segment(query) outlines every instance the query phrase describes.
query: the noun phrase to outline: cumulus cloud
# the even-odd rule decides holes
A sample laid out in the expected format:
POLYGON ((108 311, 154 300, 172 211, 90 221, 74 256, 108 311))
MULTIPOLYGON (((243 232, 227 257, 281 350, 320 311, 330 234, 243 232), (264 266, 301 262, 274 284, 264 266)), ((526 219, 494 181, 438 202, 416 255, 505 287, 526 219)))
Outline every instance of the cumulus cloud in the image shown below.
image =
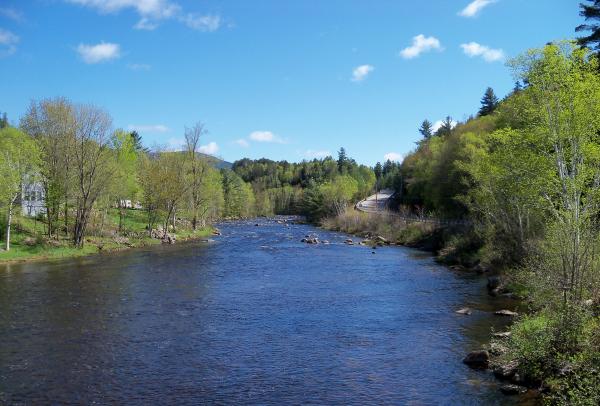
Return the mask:
POLYGON ((0 56, 7 56, 12 54, 16 52, 17 47, 16 46, 19 41, 19 37, 11 32, 7 30, 0 28, 0 56))
POLYGON ((199 152, 210 155, 214 155, 218 152, 219 148, 216 142, 210 142, 206 145, 203 145, 198 148, 199 152))
POLYGON ((249 147, 249 142, 247 140, 243 139, 238 139, 234 141, 234 144, 238 145, 238 146, 246 148, 249 147))
POLYGON ((81 44, 77 47, 77 51, 85 63, 90 64, 94 64, 111 60, 116 59, 120 57, 120 44, 100 42, 102 43, 94 45, 81 44))
POLYGON ((332 155, 330 151, 326 150, 307 150, 302 154, 305 158, 314 159, 321 159, 332 155))
POLYGON ((153 125, 133 125, 133 124, 128 126, 128 130, 130 131, 134 131, 148 133, 165 133, 170 131, 170 129, 166 126, 161 124, 153 125))
POLYGON ((387 160, 401 162, 403 159, 404 158, 402 154, 394 152, 390 152, 384 155, 384 160, 387 161, 387 160))
POLYGON ((283 143, 283 140, 270 131, 254 131, 249 135, 249 139, 253 141, 259 142, 270 143, 283 143))
POLYGON ((176 3, 169 0, 64 0, 70 3, 76 4, 94 9, 103 14, 111 13, 115 13, 125 9, 132 9, 138 14, 139 18, 138 22, 134 26, 135 29, 144 30, 153 30, 157 28, 161 20, 173 19, 182 23, 191 28, 199 31, 210 32, 217 31, 222 25, 222 18, 217 15, 204 15, 193 13, 184 13, 182 8, 176 3))
POLYGON ((189 13, 179 19, 190 28, 196 30, 204 32, 213 32, 219 29, 222 24, 222 20, 220 16, 216 15, 200 15, 189 13))
POLYGON ((469 42, 471 43, 461 44, 461 48, 463 49, 464 53, 470 57, 474 57, 479 56, 483 58, 487 62, 491 62, 500 61, 505 59, 505 55, 502 49, 492 49, 487 46, 479 44, 475 42, 469 42))
POLYGON ((498 0, 474 0, 466 6, 463 10, 458 13, 460 16, 467 17, 474 17, 478 15, 482 9, 491 4, 496 2, 498 0))
POLYGON ((361 65, 353 69, 352 76, 352 81, 357 82, 363 81, 375 68, 371 65, 365 64, 366 65, 361 65))
POLYGON ((401 56, 406 59, 412 59, 418 57, 421 53, 428 52, 432 50, 436 50, 440 51, 443 50, 440 41, 436 38, 432 36, 428 37, 422 34, 413 37, 412 45, 402 50, 400 53, 401 56))

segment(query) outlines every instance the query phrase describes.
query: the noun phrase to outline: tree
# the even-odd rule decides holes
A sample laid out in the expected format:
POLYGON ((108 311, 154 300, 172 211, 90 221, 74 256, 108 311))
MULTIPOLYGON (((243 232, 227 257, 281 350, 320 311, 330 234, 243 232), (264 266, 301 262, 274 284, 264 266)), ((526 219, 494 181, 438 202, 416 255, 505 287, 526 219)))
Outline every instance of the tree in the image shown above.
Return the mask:
POLYGON ((202 165, 201 158, 199 155, 200 141, 201 136, 205 135, 207 132, 203 123, 197 122, 192 128, 185 128, 185 137, 186 145, 187 163, 189 166, 189 177, 191 197, 190 201, 192 213, 192 229, 196 231, 200 206, 202 202, 201 189, 201 184, 205 166, 202 165))
POLYGON ((0 129, 1 129, 5 128, 9 126, 9 123, 7 118, 7 114, 5 113, 3 113, 1 118, 0 119, 0 129))
POLYGON ((346 152, 344 147, 341 147, 338 153, 338 158, 337 162, 338 168, 339 173, 344 173, 346 169, 348 162, 348 160, 346 152))
POLYGON ((137 131, 133 130, 135 131, 130 132, 129 134, 132 139, 135 151, 139 153, 144 152, 146 153, 149 152, 148 148, 144 147, 142 143, 142 138, 137 131))
POLYGON ((26 179, 31 182, 34 181, 40 161, 40 155, 38 147, 33 139, 17 129, 8 127, 0 130, 0 200, 7 205, 7 219, 5 247, 6 251, 10 251, 11 226, 14 206, 22 190, 21 185, 26 179))
POLYGON ((433 134, 433 126, 431 122, 429 120, 425 119, 422 123, 418 131, 423 137, 426 140, 431 138, 433 134))
POLYGON ((374 168, 374 172, 376 179, 377 184, 379 184, 380 178, 381 180, 383 169, 382 171, 382 166, 380 162, 377 162, 374 168))
POLYGON ((481 107, 479 111, 479 116, 485 116, 493 113, 497 107, 499 103, 499 101, 491 87, 488 87, 485 92, 482 98, 481 103, 481 107))
POLYGON ((26 133, 35 138, 41 150, 41 156, 42 162, 40 167, 41 181, 43 185, 46 204, 47 230, 48 237, 59 236, 55 232, 57 228, 62 204, 65 226, 65 233, 68 233, 68 210, 72 191, 75 187, 74 170, 74 154, 76 125, 75 120, 75 108, 66 98, 57 98, 55 99, 45 99, 38 102, 32 102, 26 114, 21 120, 21 127, 26 133))
POLYGON ((448 116, 442 121, 442 123, 439 129, 437 130, 436 135, 439 136, 443 137, 451 135, 453 129, 455 125, 454 121, 453 121, 452 117, 448 116))
POLYGON ((114 172, 111 190, 111 197, 115 197, 119 211, 119 232, 123 232, 123 221, 125 217, 126 209, 124 201, 128 199, 135 199, 138 190, 137 173, 136 169, 137 165, 138 155, 135 143, 135 139, 128 133, 121 130, 117 130, 112 139, 112 149, 114 153, 114 172))
POLYGON ((599 54, 600 52, 600 25, 596 22, 600 20, 600 0, 586 0, 589 4, 580 3, 580 14, 585 20, 587 22, 576 27, 576 32, 591 31, 589 35, 577 38, 577 42, 580 46, 589 48, 599 54), (591 21, 594 23, 587 23, 591 21))
POLYGON ((114 167, 111 163, 112 155, 109 147, 111 140, 111 128, 112 120, 109 114, 103 110, 93 105, 78 105, 74 107, 75 127, 75 139, 73 151, 73 156, 76 186, 76 214, 73 235, 73 242, 76 247, 83 248, 84 238, 90 215, 97 199, 105 192, 114 173, 114 167))

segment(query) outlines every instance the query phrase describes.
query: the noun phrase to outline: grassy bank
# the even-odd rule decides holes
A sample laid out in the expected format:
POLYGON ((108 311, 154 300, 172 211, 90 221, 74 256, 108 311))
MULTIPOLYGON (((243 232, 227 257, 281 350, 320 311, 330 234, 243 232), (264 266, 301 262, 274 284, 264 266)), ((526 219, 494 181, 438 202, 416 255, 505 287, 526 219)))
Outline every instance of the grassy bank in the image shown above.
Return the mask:
POLYGON ((321 226, 326 229, 343 232, 363 237, 370 236, 381 236, 391 243, 425 250, 434 253, 439 261, 449 265, 456 265, 471 268, 481 265, 479 246, 478 242, 469 229, 463 226, 443 226, 434 222, 426 222, 408 221, 388 213, 365 213, 349 208, 344 214, 322 220, 321 226))
MULTIPOLYGON (((146 213, 138 210, 127 210, 123 221, 122 232, 118 233, 119 215, 118 209, 111 209, 106 212, 96 214, 90 226, 89 234, 85 239, 84 247, 80 249, 73 247, 72 240, 63 233, 51 239, 44 235, 46 224, 42 221, 20 216, 15 217, 11 237, 11 246, 9 251, 4 250, 5 240, 0 241, 0 263, 77 257, 106 252, 110 252, 152 245, 161 244, 161 240, 149 237, 146 227, 146 213)), ((214 231, 212 227, 199 228, 195 231, 188 225, 179 225, 175 233, 169 232, 179 241, 190 240, 209 236, 214 231)))

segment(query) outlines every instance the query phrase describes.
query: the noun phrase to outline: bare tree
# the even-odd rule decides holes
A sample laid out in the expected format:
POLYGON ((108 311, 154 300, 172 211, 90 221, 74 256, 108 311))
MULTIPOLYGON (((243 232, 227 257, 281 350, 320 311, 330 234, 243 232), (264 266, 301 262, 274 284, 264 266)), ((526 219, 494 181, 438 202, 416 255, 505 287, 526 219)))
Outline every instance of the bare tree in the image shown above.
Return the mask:
POLYGON ((201 194, 202 177, 204 173, 205 165, 203 165, 202 159, 199 155, 200 142, 200 138, 207 133, 205 126, 202 122, 197 122, 192 128, 185 128, 186 152, 189 168, 190 186, 191 193, 192 225, 193 230, 196 230, 198 222, 199 210, 203 202, 201 194))
POLYGON ((100 108, 90 105, 77 105, 75 109, 75 130, 74 165, 77 188, 77 208, 74 229, 73 243, 78 247, 83 247, 84 236, 90 214, 97 199, 109 184, 113 169, 111 165, 111 153, 109 147, 109 142, 111 138, 111 130, 112 120, 109 114, 100 108))

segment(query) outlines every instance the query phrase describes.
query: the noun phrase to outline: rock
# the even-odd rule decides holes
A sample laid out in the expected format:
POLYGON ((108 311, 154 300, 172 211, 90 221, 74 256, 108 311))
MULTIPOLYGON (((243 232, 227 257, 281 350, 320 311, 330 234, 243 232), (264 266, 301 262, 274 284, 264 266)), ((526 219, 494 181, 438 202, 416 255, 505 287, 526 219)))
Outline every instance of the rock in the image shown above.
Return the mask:
POLYGON ((345 240, 345 244, 352 245, 354 244, 353 240, 348 238, 348 239, 345 240))
POLYGON ((465 315, 470 315, 472 314, 472 310, 470 309, 471 308, 465 307, 460 309, 456 311, 455 312, 455 313, 465 315))
POLYGON ((499 379, 506 380, 511 380, 515 375, 517 370, 518 364, 515 362, 511 362, 507 364, 498 365, 494 368, 493 372, 495 376, 499 379))
POLYGON ((175 242, 175 236, 166 233, 162 239, 161 242, 164 244, 174 244, 175 242))
POLYGON ((259 223, 257 223, 254 225, 258 227, 259 225, 259 223))
POLYGON ((331 243, 327 240, 323 240, 321 243, 327 245, 331 243))
POLYGON ((493 337, 500 338, 509 338, 511 336, 511 332, 509 331, 507 332, 503 332, 495 333, 494 332, 493 337))
POLYGON ((385 245, 389 244, 388 239, 387 241, 384 237, 380 236, 378 236, 377 235, 376 240, 378 243, 387 244, 385 245))
POLYGON ((489 351, 491 355, 498 356, 504 354, 508 351, 507 347, 506 347, 502 344, 499 342, 492 341, 489 346, 489 351))
POLYGON ((488 368, 490 360, 490 356, 488 351, 484 350, 477 350, 479 351, 474 351, 470 353, 463 359, 463 363, 467 365, 472 368, 480 369, 484 369, 488 368))
POLYGON ((130 245, 129 240, 128 238, 120 236, 116 236, 112 239, 118 244, 123 245, 130 245))
POLYGON ((527 392, 527 388, 526 388, 522 386, 511 384, 505 384, 507 385, 503 385, 500 387, 500 391, 506 395, 513 395, 522 394, 527 392))
POLYGON ((212 233, 212 235, 219 236, 221 235, 221 231, 218 229, 214 229, 212 233))
POLYGON ((588 306, 589 307, 593 305, 593 299, 588 299, 583 302, 584 306, 588 306))
POLYGON ((488 281, 487 286, 488 290, 492 291, 495 290, 499 289, 502 285, 502 281, 500 277, 496 276, 490 276, 492 277, 488 277, 488 281))
POLYGON ((31 237, 27 237, 23 239, 22 244, 26 245, 27 246, 35 246, 37 243, 36 239, 31 237))
POLYGON ((497 311, 493 314, 500 316, 513 317, 518 316, 518 313, 506 309, 502 309, 502 310, 497 311))

